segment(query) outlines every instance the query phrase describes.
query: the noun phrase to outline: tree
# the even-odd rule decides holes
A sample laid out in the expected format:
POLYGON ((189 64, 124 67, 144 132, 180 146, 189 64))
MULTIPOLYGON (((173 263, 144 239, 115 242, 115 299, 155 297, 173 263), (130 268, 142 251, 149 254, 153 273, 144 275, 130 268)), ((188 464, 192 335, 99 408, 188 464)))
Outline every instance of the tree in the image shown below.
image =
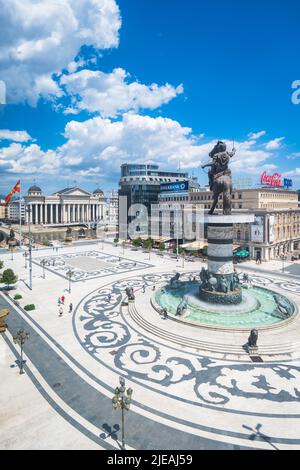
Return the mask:
POLYGON ((143 242, 141 238, 140 237, 138 238, 133 240, 132 243, 134 247, 138 247, 142 246, 143 242))
POLYGON ((148 250, 152 249, 153 243, 152 239, 151 238, 147 238, 149 239, 143 241, 143 247, 148 250))
POLYGON ((1 259, 0 261, 0 269, 2 269, 4 265, 4 263, 1 259))
POLYGON ((12 269, 6 269, 3 273, 0 282, 6 285, 8 290, 10 285, 14 284, 18 281, 18 277, 14 272, 12 269))

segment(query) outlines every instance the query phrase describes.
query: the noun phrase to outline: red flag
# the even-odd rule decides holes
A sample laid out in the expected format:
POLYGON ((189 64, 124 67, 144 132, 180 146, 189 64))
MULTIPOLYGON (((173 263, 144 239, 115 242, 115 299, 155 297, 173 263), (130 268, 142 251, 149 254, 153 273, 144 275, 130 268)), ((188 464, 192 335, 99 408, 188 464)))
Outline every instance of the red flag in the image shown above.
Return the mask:
POLYGON ((9 203, 13 194, 18 193, 20 193, 20 180, 18 180, 18 181, 14 187, 12 189, 8 195, 6 196, 5 201, 5 205, 6 207, 9 203))

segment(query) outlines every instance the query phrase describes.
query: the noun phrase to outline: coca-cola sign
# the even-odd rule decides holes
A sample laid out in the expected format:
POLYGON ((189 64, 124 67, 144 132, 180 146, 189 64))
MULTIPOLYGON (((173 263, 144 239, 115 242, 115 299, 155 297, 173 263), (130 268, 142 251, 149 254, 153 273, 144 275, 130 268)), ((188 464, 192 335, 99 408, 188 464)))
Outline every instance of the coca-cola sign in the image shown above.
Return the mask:
POLYGON ((264 186, 280 187, 281 185, 281 174, 277 173, 275 173, 272 175, 268 175, 266 171, 262 173, 261 178, 261 184, 264 186))

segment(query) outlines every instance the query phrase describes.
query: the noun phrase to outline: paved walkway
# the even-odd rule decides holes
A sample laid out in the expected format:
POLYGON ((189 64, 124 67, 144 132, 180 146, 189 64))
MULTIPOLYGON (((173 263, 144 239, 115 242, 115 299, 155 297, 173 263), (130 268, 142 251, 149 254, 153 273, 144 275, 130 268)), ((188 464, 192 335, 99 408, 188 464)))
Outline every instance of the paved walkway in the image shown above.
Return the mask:
MULTIPOLYGON (((6 298, 1 298, 2 305, 10 303, 9 330, 0 339, 1 348, 9 359, 0 363, 6 378, 1 392, 6 398, 14 391, 8 414, 0 410, 4 438, 0 438, 0 448, 36 448, 34 437, 40 430, 39 419, 44 422, 46 413, 51 417, 51 425, 58 424, 60 438, 55 441, 49 430, 49 448, 101 448, 118 449, 120 434, 120 412, 112 411, 111 398, 120 375, 125 376, 127 384, 134 389, 132 409, 126 413, 126 439, 129 448, 146 449, 192 449, 275 448, 286 449, 299 447, 300 389, 300 365, 298 360, 280 361, 270 364, 254 364, 246 360, 241 362, 223 359, 164 342, 142 331, 132 321, 126 310, 121 306, 127 284, 139 289, 145 282, 150 287, 157 282, 163 272, 171 273, 180 268, 181 263, 152 255, 150 262, 147 254, 126 250, 124 258, 147 264, 139 271, 119 272, 83 280, 73 284, 71 294, 67 293, 68 283, 53 271, 47 271, 45 280, 38 264, 34 265, 34 287, 31 293, 26 286, 28 273, 24 266, 24 260, 19 254, 14 261, 5 258, 5 267, 13 267, 21 276, 17 291, 24 295, 21 304, 35 303, 38 309, 27 313, 11 304, 6 298), (10 369, 12 354, 19 357, 10 335, 22 326, 31 334, 25 346, 26 364, 26 375, 19 377, 15 367, 10 369), (35 400, 36 420, 30 421, 31 439, 25 440, 21 437, 27 428, 26 416, 28 401, 35 400), (57 299, 63 292, 67 298, 62 319, 58 317, 57 299), (71 300, 74 306, 74 314, 68 314, 68 305, 71 300), (18 425, 13 421, 18 414, 18 425), (27 391, 23 398, 23 385, 27 391), (16 397, 19 406, 14 408, 16 397)), ((123 257, 123 249, 106 244, 104 252, 112 256, 123 257)), ((72 247, 61 252, 67 254, 82 252, 82 247, 72 247)), ((201 269, 200 262, 186 265, 185 271, 201 269)), ((41 432, 43 445, 47 448, 47 436, 41 432)))

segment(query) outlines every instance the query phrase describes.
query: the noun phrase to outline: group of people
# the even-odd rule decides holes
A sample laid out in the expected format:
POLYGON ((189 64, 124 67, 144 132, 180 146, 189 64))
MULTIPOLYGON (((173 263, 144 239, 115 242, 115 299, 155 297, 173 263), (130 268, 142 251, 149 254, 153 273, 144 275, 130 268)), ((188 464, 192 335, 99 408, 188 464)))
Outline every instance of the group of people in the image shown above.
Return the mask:
MULTIPOLYGON (((63 314, 63 310, 64 311, 63 307, 65 304, 65 297, 63 294, 58 300, 59 312, 59 316, 60 318, 63 314)), ((72 301, 69 305, 69 308, 68 312, 71 313, 72 313, 73 309, 73 306, 72 301)))

